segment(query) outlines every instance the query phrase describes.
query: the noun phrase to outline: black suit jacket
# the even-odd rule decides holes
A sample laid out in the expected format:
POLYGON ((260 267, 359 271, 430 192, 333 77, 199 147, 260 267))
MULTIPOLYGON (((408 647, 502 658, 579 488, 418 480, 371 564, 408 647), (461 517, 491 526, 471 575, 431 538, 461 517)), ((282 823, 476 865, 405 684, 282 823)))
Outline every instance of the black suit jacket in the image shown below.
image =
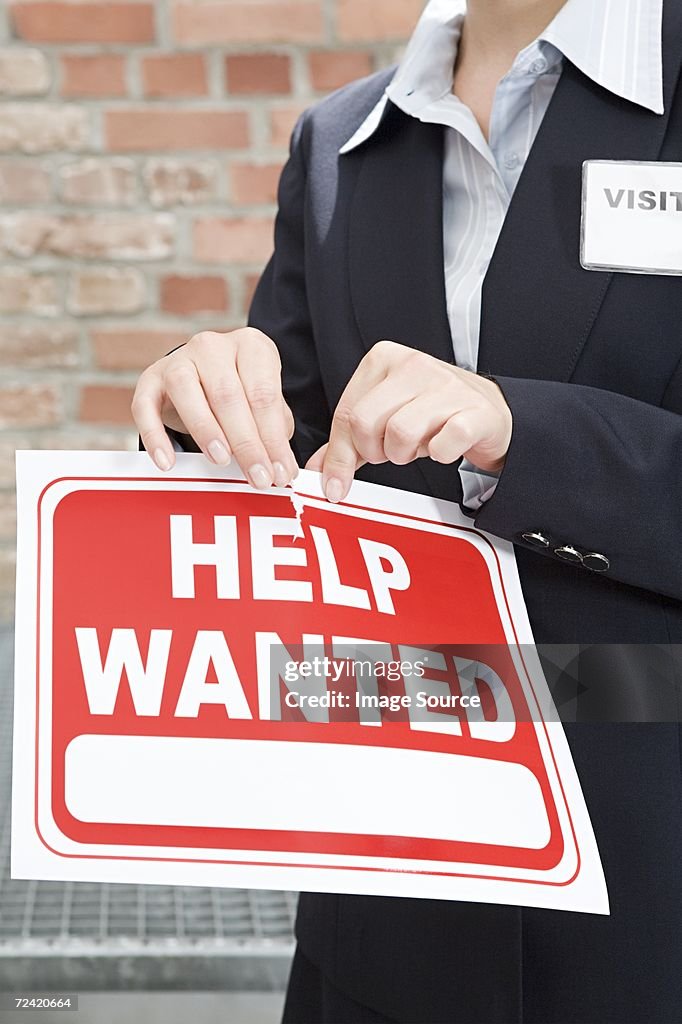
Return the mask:
MULTIPOLYGON (((677 1023, 682 1020, 682 772, 679 718, 680 670, 675 645, 682 640, 682 279, 588 272, 579 263, 582 161, 591 159, 682 161, 682 3, 666 0, 664 38, 665 116, 657 116, 600 88, 568 62, 516 190, 484 287, 479 369, 496 377, 514 414, 512 445, 496 493, 476 516, 476 526, 517 544, 518 568, 534 634, 539 645, 603 645, 591 661, 587 721, 566 728, 603 857, 612 906, 610 917, 445 902, 303 894, 296 929, 302 949, 348 995, 400 1021, 677 1023), (562 543, 609 556, 610 572, 598 575, 563 562, 551 552, 562 543), (529 548, 520 535, 539 529, 554 541, 548 554, 529 548), (668 710, 666 723, 651 724, 662 690, 668 710), (642 664, 656 650, 655 674, 642 664), (632 721, 608 724, 612 714, 632 721)), ((298 124, 280 187, 275 253, 256 291, 249 321, 273 338, 281 351, 285 392, 296 416, 295 448, 302 463, 326 440, 337 399, 365 353, 380 338, 400 341, 452 362, 453 354, 445 302, 442 239, 443 128, 419 123, 389 104, 378 133, 358 149, 340 157, 338 150, 377 102, 393 72, 387 71, 351 85, 318 104, 298 124)), ((461 499, 457 469, 422 460, 408 467, 365 467, 360 475, 381 484, 461 499)))

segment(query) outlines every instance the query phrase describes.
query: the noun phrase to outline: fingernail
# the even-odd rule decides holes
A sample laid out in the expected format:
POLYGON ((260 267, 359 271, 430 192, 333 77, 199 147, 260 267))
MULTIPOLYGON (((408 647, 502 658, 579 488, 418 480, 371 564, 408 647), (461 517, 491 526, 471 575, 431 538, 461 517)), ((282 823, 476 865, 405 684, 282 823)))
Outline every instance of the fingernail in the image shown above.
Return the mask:
POLYGON ((171 469, 171 462, 166 453, 163 449, 159 448, 154 451, 154 460, 159 469, 165 472, 171 469))
POLYGON ((259 489, 269 488, 271 486, 272 482, 271 478, 264 466, 257 463, 248 470, 248 476, 250 481, 253 486, 259 489))
POLYGON ((215 440, 208 443, 207 450, 210 456, 215 463, 220 465, 224 465, 228 463, 230 459, 230 455, 225 446, 219 440, 215 440))
POLYGON ((327 499, 331 502, 336 503, 341 501, 344 493, 343 483, 337 478, 330 478, 325 485, 325 492, 327 499))
POLYGON ((282 487, 286 486, 291 480, 291 474, 287 472, 285 466, 280 462, 274 462, 273 467, 275 482, 277 486, 282 487))

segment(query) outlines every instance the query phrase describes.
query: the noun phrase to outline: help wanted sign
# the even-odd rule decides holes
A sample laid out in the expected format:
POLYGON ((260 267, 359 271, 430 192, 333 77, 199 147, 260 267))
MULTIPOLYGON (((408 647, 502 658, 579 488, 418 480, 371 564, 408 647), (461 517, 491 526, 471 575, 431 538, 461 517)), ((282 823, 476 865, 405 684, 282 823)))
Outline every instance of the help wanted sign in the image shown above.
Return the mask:
POLYGON ((200 456, 180 455, 173 472, 161 475, 143 453, 18 453, 18 575, 11 873, 22 878, 212 885, 453 899, 608 913, 606 889, 595 838, 569 750, 535 654, 511 547, 478 532, 454 505, 358 482, 340 506, 324 501, 317 475, 301 472, 294 488, 255 492, 236 469, 212 467, 200 456))

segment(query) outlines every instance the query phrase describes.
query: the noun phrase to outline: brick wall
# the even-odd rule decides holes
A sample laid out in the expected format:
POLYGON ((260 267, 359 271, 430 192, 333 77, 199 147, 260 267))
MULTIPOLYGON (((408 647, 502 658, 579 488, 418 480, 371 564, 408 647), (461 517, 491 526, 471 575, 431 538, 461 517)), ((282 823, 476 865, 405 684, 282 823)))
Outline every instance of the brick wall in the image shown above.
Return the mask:
POLYGON ((242 324, 255 281, 270 252, 275 189, 294 119, 314 98, 394 60, 424 4, 421 0, 76 0, 10 0, 0 8, 0 617, 12 617, 14 528, 13 454, 16 447, 68 448, 133 446, 128 405, 138 370, 203 327, 226 329, 242 324))

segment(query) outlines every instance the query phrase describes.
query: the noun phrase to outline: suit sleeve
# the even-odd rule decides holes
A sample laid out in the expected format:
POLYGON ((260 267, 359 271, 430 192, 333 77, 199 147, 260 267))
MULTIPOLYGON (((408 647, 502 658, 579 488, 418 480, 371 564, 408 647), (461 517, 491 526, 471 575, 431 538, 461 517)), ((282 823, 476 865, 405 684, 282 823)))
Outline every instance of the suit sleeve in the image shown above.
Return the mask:
POLYGON ((294 414, 296 425, 292 446, 300 465, 304 465, 310 456, 328 440, 331 417, 323 389, 306 291, 304 218, 306 175, 304 152, 306 119, 304 114, 299 120, 292 135, 289 159, 281 175, 278 193, 278 212, 275 225, 275 250, 257 286, 249 313, 248 323, 268 335, 278 347, 282 364, 282 382, 284 395, 294 414))
POLYGON ((474 522, 483 530, 558 559, 557 551, 573 547, 584 559, 583 566, 594 566, 608 578, 682 600, 682 415, 609 391, 575 384, 496 377, 513 414, 513 435, 507 459, 493 496, 481 508, 474 522))

